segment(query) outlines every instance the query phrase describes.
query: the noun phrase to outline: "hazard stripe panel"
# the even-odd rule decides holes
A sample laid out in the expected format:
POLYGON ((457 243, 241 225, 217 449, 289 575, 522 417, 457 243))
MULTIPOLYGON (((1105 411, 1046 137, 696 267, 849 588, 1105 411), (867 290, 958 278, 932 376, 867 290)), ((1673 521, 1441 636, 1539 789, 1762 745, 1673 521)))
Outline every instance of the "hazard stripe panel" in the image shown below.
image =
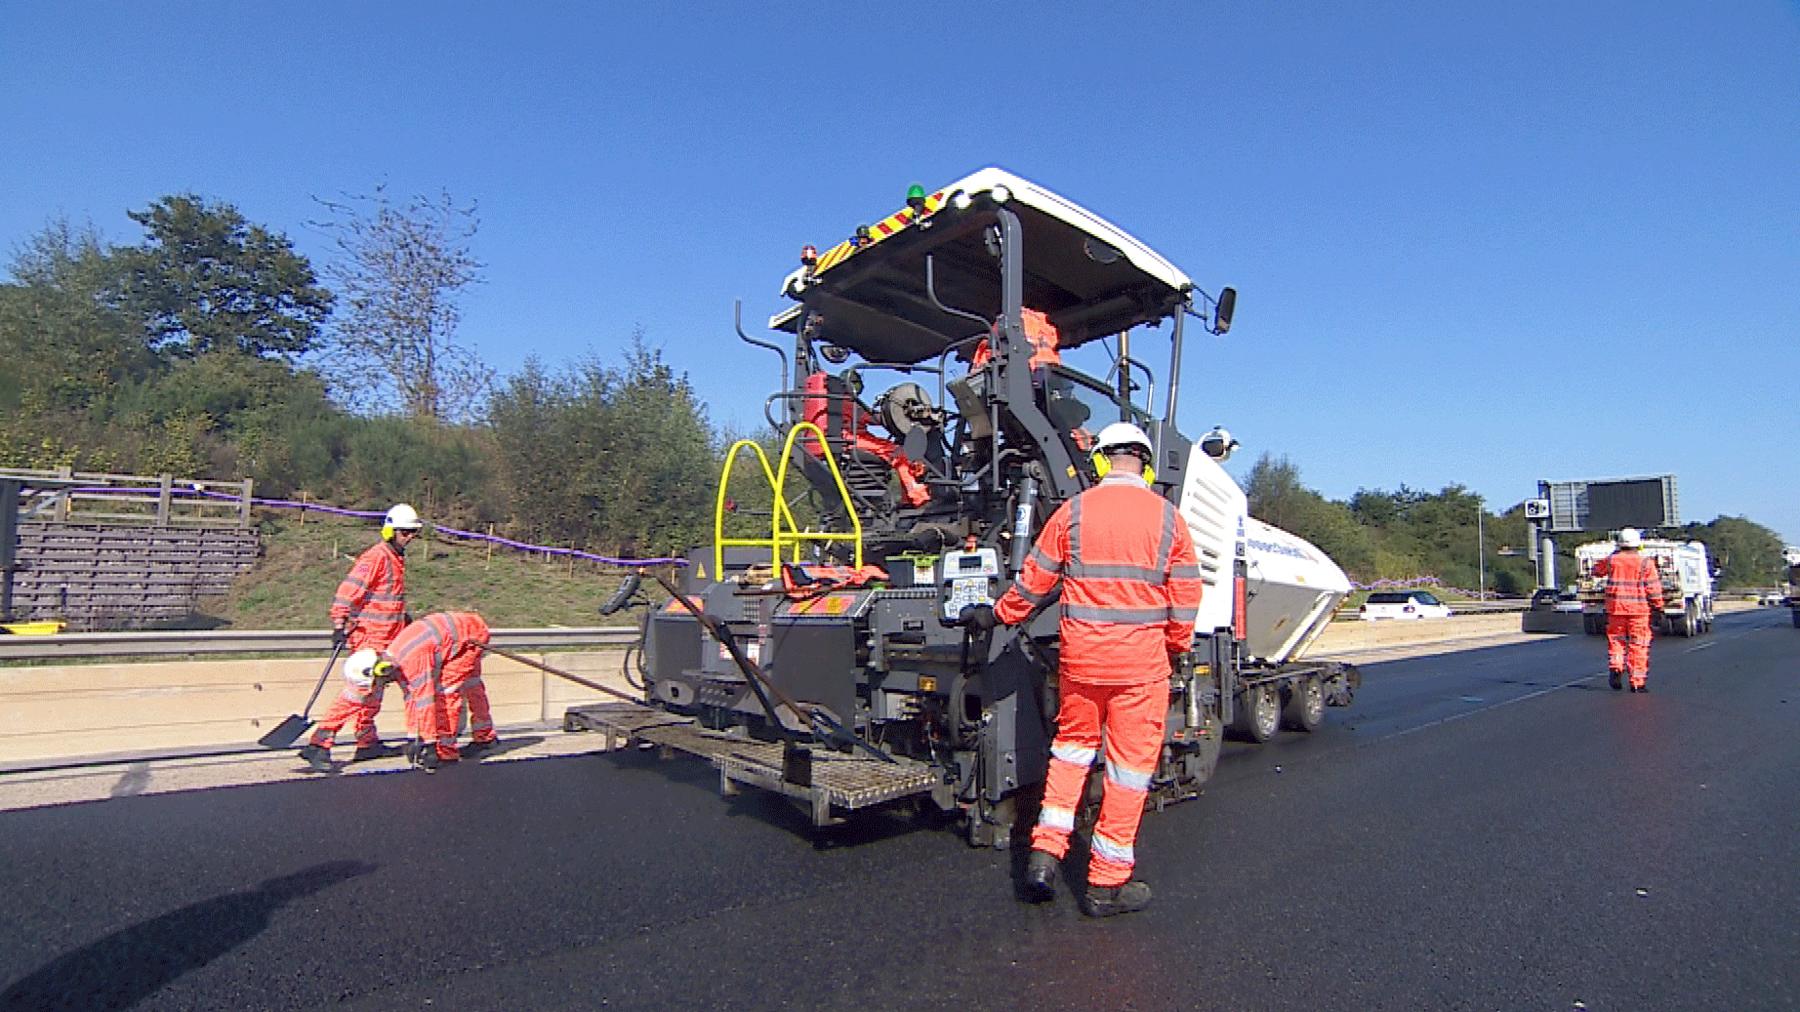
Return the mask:
POLYGON ((842 241, 819 256, 814 274, 819 275, 839 264, 853 255, 901 232, 916 221, 932 215, 944 205, 946 198, 944 192, 940 191, 925 197, 925 212, 916 218, 910 207, 903 208, 869 227, 869 240, 860 246, 854 238, 842 241))

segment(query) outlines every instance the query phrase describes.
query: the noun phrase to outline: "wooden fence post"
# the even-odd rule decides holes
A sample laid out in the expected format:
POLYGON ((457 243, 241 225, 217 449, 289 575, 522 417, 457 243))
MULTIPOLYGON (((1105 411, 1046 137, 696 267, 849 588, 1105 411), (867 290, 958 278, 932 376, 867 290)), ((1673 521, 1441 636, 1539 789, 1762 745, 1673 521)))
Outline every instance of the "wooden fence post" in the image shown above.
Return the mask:
POLYGON ((239 509, 239 528, 248 527, 250 523, 252 502, 253 482, 251 478, 245 478, 242 484, 241 497, 239 509))
POLYGON ((172 475, 165 473, 159 476, 160 483, 156 519, 157 525, 166 526, 170 524, 170 519, 172 499, 172 475))

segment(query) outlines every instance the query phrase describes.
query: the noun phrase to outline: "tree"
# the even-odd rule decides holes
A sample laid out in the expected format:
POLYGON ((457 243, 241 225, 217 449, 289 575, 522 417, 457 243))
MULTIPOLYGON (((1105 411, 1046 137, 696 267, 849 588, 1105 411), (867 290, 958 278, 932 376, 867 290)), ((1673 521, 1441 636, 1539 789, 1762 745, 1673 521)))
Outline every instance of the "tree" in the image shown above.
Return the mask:
POLYGON ((379 185, 372 195, 352 195, 333 202, 316 198, 332 217, 316 224, 333 236, 340 257, 327 268, 346 304, 332 332, 331 373, 348 399, 367 408, 391 402, 409 417, 432 421, 469 419, 478 416, 480 401, 492 385, 492 373, 471 350, 455 341, 461 292, 480 280, 481 265, 468 246, 478 227, 474 206, 459 207, 446 192, 435 198, 416 197, 398 206, 379 185))
POLYGON ((82 409, 117 385, 146 377, 160 366, 130 317, 117 308, 125 274, 113 251, 102 243, 93 227, 76 228, 64 219, 56 219, 21 246, 9 269, 15 283, 0 284, 0 405, 11 411, 41 412, 82 409))
POLYGON ((142 244, 121 254, 128 271, 126 294, 131 310, 141 316, 152 347, 179 357, 193 357, 214 350, 235 350, 255 356, 292 358, 311 349, 333 305, 332 293, 319 285, 311 264, 284 236, 248 222, 229 202, 209 205, 197 195, 169 195, 130 215, 147 233, 142 244))

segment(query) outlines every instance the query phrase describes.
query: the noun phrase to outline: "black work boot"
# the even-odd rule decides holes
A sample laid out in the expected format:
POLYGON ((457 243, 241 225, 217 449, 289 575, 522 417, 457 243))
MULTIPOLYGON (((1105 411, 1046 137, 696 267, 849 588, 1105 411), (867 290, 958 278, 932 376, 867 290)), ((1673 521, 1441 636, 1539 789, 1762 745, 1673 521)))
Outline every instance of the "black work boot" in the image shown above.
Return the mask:
POLYGON ((435 773, 439 767, 439 757, 435 746, 425 744, 419 751, 417 762, 428 774, 435 773))
POLYGON ((329 757, 329 751, 321 746, 313 744, 309 744, 299 749, 299 755, 308 765, 312 772, 323 773, 333 773, 334 769, 329 757))
POLYGON ((1615 669, 1609 671, 1609 684, 1611 689, 1615 691, 1621 690, 1622 686, 1622 672, 1615 669))
POLYGON ((473 741, 460 749, 463 757, 477 760, 497 748, 499 744, 498 739, 490 741, 473 741))
POLYGON ((392 746, 385 745, 378 742, 374 745, 358 747, 351 758, 350 762, 360 762, 387 758, 402 755, 402 749, 392 746))
POLYGON ((1052 900, 1055 896, 1055 881, 1059 864, 1056 858, 1047 852, 1035 849, 1030 852, 1023 878, 1022 896, 1027 902, 1040 903, 1052 900))
POLYGON ((1089 886, 1082 903, 1083 912, 1089 916, 1098 918, 1139 911, 1147 907, 1151 899, 1151 889, 1146 883, 1131 880, 1122 886, 1112 888, 1089 886))

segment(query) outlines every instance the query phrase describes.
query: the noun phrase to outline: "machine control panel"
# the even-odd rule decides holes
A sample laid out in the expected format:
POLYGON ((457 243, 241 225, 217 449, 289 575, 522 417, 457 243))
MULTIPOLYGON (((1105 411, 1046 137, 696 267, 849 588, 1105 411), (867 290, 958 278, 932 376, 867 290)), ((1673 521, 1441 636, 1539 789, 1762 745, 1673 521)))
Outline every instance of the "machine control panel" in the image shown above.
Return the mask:
POLYGON ((944 553, 939 560, 939 577, 940 620, 947 625, 955 624, 964 608, 973 605, 992 605, 997 598, 1001 575, 1000 559, 997 550, 988 546, 944 553))

